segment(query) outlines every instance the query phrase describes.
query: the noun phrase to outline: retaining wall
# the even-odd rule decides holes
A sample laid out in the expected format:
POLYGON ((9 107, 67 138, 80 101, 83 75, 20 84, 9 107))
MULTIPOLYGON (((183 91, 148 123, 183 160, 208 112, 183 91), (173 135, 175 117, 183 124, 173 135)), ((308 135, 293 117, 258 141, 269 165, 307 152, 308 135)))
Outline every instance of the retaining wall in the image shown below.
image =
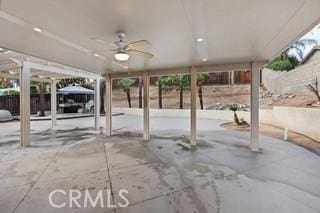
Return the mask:
MULTIPOLYGON (((315 81, 316 77, 320 82, 320 60, 311 60, 308 63, 301 65, 294 69, 288 72, 286 71, 274 71, 266 68, 262 70, 262 82, 266 88, 270 91, 275 94, 281 94, 286 93, 299 92, 302 90, 306 90, 305 86, 315 81)), ((320 52, 318 50, 318 55, 320 52)))
MULTIPOLYGON (((316 140, 320 141, 320 110, 318 109, 305 108, 283 107, 273 107, 273 109, 260 109, 260 122, 277 126, 288 129, 307 136, 316 140)), ((234 117, 232 111, 224 110, 197 110, 197 117, 201 119, 212 119, 229 121, 233 121, 234 117)), ((170 109, 150 109, 150 117, 169 117, 190 118, 190 110, 170 109)), ((116 112, 120 112, 131 115, 136 115, 143 116, 143 110, 135 108, 131 109, 125 108, 114 108, 113 111, 116 112)), ((249 122, 250 120, 250 112, 245 112, 241 111, 237 113, 239 118, 243 118, 249 122)))

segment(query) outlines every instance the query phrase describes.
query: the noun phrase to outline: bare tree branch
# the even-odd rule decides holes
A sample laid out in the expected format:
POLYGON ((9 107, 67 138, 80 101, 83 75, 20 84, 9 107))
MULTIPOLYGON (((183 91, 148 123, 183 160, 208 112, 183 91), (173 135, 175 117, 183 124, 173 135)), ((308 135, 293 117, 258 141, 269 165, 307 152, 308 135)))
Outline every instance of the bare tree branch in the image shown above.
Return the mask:
POLYGON ((313 84, 310 84, 306 85, 306 88, 317 96, 319 102, 320 100, 320 92, 319 87, 318 80, 317 77, 315 81, 313 86, 313 84))

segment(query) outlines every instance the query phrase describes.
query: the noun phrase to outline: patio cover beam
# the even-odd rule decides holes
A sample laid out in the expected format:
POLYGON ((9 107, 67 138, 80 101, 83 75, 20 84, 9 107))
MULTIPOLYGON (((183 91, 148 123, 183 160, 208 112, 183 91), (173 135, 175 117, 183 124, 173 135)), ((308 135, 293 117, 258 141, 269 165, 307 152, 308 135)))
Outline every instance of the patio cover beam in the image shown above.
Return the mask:
MULTIPOLYGON (((6 73, 1 73, 0 71, 0 78, 15 79, 19 79, 20 77, 20 76, 18 73, 17 75, 13 74, 13 75, 6 73)), ((38 82, 42 82, 51 83, 52 80, 48 79, 44 79, 36 77, 30 77, 30 80, 38 82)))
POLYGON ((44 65, 42 64, 29 61, 27 61, 23 63, 28 63, 31 69, 42 70, 40 71, 45 71, 62 75, 67 75, 84 78, 93 79, 100 76, 101 75, 91 73, 86 71, 82 71, 82 70, 77 71, 66 68, 65 69, 56 67, 51 65, 44 65))
MULTIPOLYGON (((251 62, 243 62, 245 63, 224 64, 217 65, 199 66, 192 67, 194 71, 198 73, 205 72, 218 72, 247 70, 251 70, 251 62)), ((146 71, 150 77, 153 76, 177 75, 180 74, 191 74, 190 67, 181 67, 179 68, 158 69, 146 71)), ((110 74, 112 79, 129 78, 131 78, 142 77, 144 72, 140 71, 136 71, 132 72, 126 72, 114 73, 110 74)))

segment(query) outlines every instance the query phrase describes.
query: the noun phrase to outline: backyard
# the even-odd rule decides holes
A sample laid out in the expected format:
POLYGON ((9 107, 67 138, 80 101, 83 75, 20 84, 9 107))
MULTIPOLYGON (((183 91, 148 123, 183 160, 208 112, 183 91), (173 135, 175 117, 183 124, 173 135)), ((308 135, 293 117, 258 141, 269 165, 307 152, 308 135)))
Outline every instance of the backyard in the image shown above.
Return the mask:
MULTIPOLYGON (((199 136, 198 149, 191 152, 176 144, 188 137, 189 124, 185 118, 174 118, 152 117, 151 130, 152 139, 147 143, 141 141, 142 123, 140 116, 121 115, 114 117, 114 135, 108 139, 91 128, 94 122, 92 118, 81 118, 58 121, 56 130, 50 130, 50 121, 31 121, 32 146, 26 150, 19 145, 19 122, 0 123, 0 129, 6 128, 6 134, 1 130, 0 143, 1 160, 0 191, 0 200, 1 212, 71 212, 68 207, 53 209, 48 202, 48 194, 57 187, 62 190, 77 189, 81 191, 88 189, 93 196, 97 195, 99 189, 103 189, 105 194, 109 190, 113 191, 112 202, 116 207, 110 207, 108 200, 104 200, 104 208, 96 207, 94 211, 103 212, 124 212, 159 212, 159 208, 164 212, 249 212, 254 208, 256 212, 270 212, 270 206, 277 206, 277 211, 286 212, 316 212, 320 210, 319 201, 318 181, 320 160, 318 156, 296 145, 268 137, 261 137, 262 153, 248 152, 248 134, 227 130, 221 127, 222 121, 199 119, 199 136), (129 191, 128 197, 130 204, 128 208, 119 208, 118 204, 121 200, 117 193, 122 187, 129 191)), ((57 192, 53 199, 56 204, 68 203, 68 196, 57 192)), ((75 212, 89 212, 92 208, 82 208, 75 205, 71 210, 75 212)), ((83 205, 83 195, 78 202, 83 205)))

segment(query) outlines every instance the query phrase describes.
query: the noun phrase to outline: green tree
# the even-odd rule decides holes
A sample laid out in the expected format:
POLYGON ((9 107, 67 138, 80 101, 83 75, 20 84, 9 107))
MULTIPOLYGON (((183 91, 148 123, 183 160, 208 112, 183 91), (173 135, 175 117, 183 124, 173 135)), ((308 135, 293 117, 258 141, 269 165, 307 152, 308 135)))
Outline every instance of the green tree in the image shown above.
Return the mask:
POLYGON ((162 77, 162 86, 166 87, 170 87, 174 86, 175 87, 179 87, 179 108, 182 109, 183 109, 183 94, 186 87, 190 85, 190 75, 174 75, 170 76, 162 77))
POLYGON ((143 103, 142 99, 142 95, 143 81, 142 77, 140 77, 138 78, 139 82, 139 108, 142 108, 142 103, 143 103))
POLYGON ((162 96, 163 84, 164 78, 161 76, 159 76, 157 82, 156 80, 156 84, 158 87, 158 105, 159 109, 162 109, 163 107, 162 100, 162 96))
MULTIPOLYGON (((171 86, 179 87, 179 108, 182 109, 184 108, 183 104, 183 100, 184 90, 188 87, 189 87, 191 83, 191 79, 190 75, 173 75, 171 76, 161 77, 161 81, 160 80, 159 79, 157 85, 158 83, 159 93, 160 89, 159 82, 161 82, 161 89, 162 89, 162 86, 167 87, 173 87, 171 86)), ((197 76, 198 94, 200 102, 200 106, 202 110, 203 108, 203 102, 202 87, 204 82, 205 82, 209 75, 206 73, 198 73, 197 76)), ((160 93, 159 94, 159 109, 160 107, 160 93)), ((161 99, 162 99, 162 95, 161 94, 161 99)), ((161 105, 162 103, 162 101, 161 100, 161 105)))
POLYGON ((118 81, 118 85, 127 95, 127 97, 129 108, 131 108, 131 103, 130 88, 136 81, 136 79, 127 78, 123 78, 125 79, 122 79, 118 81))
POLYGON ((94 89, 94 85, 87 80, 89 79, 81 78, 71 78, 69 79, 63 79, 58 83, 57 84, 57 88, 60 89, 74 83, 79 84, 79 85, 88 89, 94 89))
POLYGON ((45 116, 45 83, 43 82, 39 82, 39 116, 45 116))

